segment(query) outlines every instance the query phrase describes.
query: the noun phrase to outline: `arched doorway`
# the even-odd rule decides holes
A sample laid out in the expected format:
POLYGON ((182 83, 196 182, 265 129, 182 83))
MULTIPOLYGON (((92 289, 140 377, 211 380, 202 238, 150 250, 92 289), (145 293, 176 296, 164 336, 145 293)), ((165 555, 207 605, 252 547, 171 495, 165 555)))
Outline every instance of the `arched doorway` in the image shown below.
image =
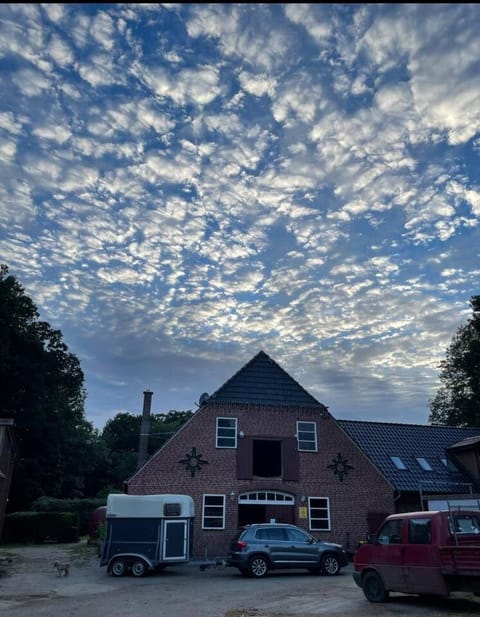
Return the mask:
POLYGON ((295 523, 295 497, 287 493, 276 491, 263 490, 261 491, 253 491, 241 493, 238 498, 238 522, 239 526, 255 523, 267 523, 273 520, 279 523, 295 523))

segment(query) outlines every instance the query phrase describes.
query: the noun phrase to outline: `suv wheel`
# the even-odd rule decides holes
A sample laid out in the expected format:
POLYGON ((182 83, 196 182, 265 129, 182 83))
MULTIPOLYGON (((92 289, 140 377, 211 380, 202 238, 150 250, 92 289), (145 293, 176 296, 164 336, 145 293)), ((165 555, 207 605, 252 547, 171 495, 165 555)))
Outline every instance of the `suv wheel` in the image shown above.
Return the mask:
POLYGON ((252 557, 249 561, 248 566, 248 572, 250 576, 257 578, 263 577, 267 574, 268 570, 268 563, 266 558, 260 555, 257 555, 252 557))
POLYGON ((321 564, 322 570, 325 574, 333 576, 338 574, 340 570, 340 565, 338 559, 333 554, 329 554, 324 556, 321 564))

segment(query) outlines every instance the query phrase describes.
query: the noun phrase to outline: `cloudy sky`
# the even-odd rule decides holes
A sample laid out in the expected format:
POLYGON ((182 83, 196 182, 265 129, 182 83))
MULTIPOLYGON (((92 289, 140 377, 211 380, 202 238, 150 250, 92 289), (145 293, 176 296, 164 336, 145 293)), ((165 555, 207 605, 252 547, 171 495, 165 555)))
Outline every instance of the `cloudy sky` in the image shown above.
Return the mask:
POLYGON ((85 375, 87 419, 100 429, 119 412, 141 413, 145 388, 153 391, 152 412, 194 409, 202 392, 212 393, 262 349, 338 418, 427 423, 428 401, 438 389, 438 367, 455 332, 470 317, 469 298, 480 293, 480 6, 470 4, 2 4, 0 10, 0 257, 39 308, 40 317, 62 331, 64 341, 80 361, 85 375))

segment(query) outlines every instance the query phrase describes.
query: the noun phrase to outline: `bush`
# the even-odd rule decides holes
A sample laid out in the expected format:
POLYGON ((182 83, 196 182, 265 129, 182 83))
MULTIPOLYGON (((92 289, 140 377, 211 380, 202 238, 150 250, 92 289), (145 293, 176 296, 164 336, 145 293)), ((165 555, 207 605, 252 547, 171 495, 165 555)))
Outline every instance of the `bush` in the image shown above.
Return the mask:
POLYGON ((57 542, 79 542, 79 517, 77 513, 67 512, 18 512, 6 515, 2 539, 3 543, 42 543, 46 541, 57 542))
POLYGON ((95 511, 98 507, 106 505, 106 499, 91 498, 89 499, 61 499, 44 496, 39 498, 32 503, 31 510, 38 512, 68 512, 77 514, 79 522, 79 535, 83 536, 89 533, 90 518, 93 511, 95 511))

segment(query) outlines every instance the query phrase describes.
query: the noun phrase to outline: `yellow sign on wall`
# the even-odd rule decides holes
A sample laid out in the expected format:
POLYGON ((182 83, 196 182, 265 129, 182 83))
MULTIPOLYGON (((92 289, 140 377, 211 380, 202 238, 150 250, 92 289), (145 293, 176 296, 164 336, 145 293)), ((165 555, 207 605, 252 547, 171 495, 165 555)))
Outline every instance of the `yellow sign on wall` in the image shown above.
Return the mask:
POLYGON ((307 507, 299 507, 299 518, 302 519, 306 519, 308 518, 307 507))

